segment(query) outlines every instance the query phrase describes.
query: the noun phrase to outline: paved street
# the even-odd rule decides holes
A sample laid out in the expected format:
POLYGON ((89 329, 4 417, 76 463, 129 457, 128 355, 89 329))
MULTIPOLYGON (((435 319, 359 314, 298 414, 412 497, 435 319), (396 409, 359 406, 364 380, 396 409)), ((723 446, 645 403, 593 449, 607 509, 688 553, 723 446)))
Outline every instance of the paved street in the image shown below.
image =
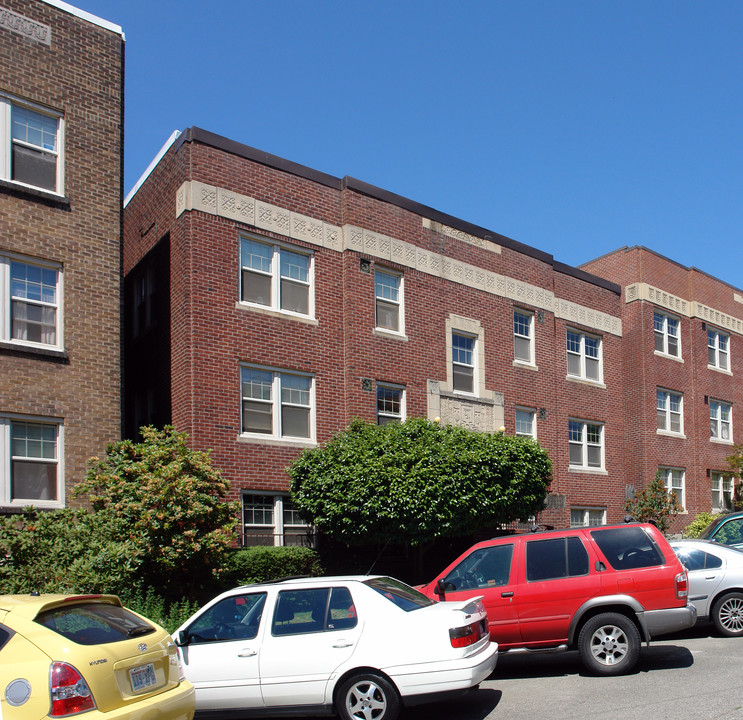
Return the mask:
POLYGON ((600 678, 586 675, 575 651, 555 654, 501 656, 495 673, 478 691, 460 700, 415 708, 403 713, 401 720, 480 720, 500 718, 510 720, 572 720, 576 718, 591 720, 618 718, 622 720, 680 720, 684 719, 725 720, 743 720, 743 682, 740 675, 743 662, 743 639, 720 638, 702 629, 657 641, 642 649, 638 670, 631 675, 614 678, 600 678))

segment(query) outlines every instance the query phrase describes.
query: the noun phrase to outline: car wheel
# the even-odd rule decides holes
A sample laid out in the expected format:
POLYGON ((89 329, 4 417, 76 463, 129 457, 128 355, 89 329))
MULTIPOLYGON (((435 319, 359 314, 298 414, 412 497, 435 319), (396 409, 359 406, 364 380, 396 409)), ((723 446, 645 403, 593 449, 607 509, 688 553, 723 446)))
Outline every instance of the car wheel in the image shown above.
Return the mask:
POLYGON ((628 672, 632 669, 638 660, 640 647, 640 635, 634 623, 624 615, 616 613, 604 613, 589 619, 583 627, 579 635, 578 644, 579 653, 584 666, 591 671, 601 675, 616 675, 628 672))
POLYGON ((350 677, 341 684, 336 695, 336 710, 341 720, 396 720, 400 710, 400 700, 397 690, 388 680, 381 676, 373 673, 364 673, 350 677))
POLYGON ((734 637, 743 636, 743 594, 735 592, 727 594, 718 599, 715 603, 712 612, 712 616, 715 626, 720 633, 729 637, 734 637))

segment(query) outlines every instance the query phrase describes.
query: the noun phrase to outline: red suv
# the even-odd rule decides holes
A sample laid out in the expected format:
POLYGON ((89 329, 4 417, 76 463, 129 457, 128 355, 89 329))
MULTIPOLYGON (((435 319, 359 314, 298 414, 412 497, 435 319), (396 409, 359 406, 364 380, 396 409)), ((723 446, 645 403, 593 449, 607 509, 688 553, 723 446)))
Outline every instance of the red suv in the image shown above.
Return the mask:
POLYGON ((474 545, 421 590, 434 599, 458 600, 482 595, 488 615, 491 638, 499 643, 500 651, 564 649, 577 648, 583 663, 590 670, 601 675, 614 675, 630 671, 638 660, 640 645, 655 636, 690 628, 696 621, 695 607, 687 602, 688 580, 686 571, 657 527, 650 524, 588 527, 500 537, 474 545))

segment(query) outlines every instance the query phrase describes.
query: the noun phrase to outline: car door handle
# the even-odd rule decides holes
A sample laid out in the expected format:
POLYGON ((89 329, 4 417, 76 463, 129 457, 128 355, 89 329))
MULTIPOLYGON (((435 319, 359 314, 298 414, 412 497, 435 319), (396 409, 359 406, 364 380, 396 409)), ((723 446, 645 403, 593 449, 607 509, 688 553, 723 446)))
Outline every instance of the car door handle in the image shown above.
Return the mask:
POLYGON ((238 652, 238 657, 252 657, 256 655, 257 655, 257 651, 250 648, 245 648, 238 652))
POLYGON ((338 648, 339 649, 349 647, 355 644, 351 641, 341 640, 339 640, 331 646, 334 648, 338 648))
POLYGON ((506 592, 502 592, 501 595, 502 598, 513 597, 514 593, 513 591, 508 591, 506 592))

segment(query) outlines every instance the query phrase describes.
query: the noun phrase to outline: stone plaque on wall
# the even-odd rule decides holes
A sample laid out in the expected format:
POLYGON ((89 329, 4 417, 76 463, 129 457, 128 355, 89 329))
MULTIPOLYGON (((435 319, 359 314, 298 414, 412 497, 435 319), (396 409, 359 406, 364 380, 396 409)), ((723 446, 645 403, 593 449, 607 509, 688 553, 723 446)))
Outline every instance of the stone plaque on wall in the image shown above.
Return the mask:
POLYGON ((494 405, 473 400, 442 395, 440 399, 440 415, 442 423, 454 425, 480 432, 494 432, 495 428, 494 405))

